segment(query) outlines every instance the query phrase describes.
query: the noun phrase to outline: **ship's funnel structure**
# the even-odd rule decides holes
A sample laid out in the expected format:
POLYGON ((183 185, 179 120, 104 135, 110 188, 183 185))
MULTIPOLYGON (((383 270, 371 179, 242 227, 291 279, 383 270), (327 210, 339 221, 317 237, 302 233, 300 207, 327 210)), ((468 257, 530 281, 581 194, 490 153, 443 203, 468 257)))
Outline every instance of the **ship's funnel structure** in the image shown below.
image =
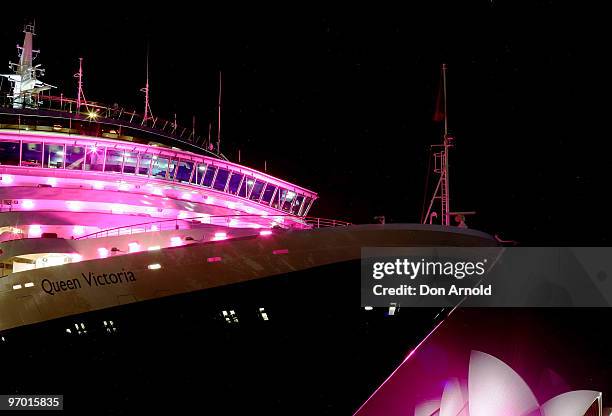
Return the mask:
POLYGON ((2 76, 7 78, 11 81, 12 89, 10 96, 13 104, 13 108, 30 108, 37 107, 40 101, 38 95, 41 92, 54 87, 37 79, 40 76, 44 75, 44 70, 38 65, 32 65, 34 60, 39 51, 33 49, 34 25, 26 25, 24 29, 24 40, 22 46, 18 46, 19 63, 15 63, 9 62, 9 68, 15 73, 11 74, 2 74, 2 76))

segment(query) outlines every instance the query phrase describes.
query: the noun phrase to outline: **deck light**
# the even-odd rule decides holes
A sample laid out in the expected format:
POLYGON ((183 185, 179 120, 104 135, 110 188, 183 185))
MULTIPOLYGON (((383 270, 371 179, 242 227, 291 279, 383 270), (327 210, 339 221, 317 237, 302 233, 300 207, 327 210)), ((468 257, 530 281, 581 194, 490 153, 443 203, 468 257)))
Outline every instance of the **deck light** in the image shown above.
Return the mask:
POLYGON ((272 234, 272 231, 270 230, 262 230, 261 232, 260 230, 260 235, 263 236, 267 236, 272 234))
POLYGON ((109 251, 108 249, 102 247, 97 249, 98 253, 98 254, 100 258, 104 258, 108 257, 109 251))
POLYGON ((136 242, 131 242, 128 244, 129 252, 132 253, 140 251, 140 244, 136 242))
POLYGON ((84 234, 85 228, 84 226, 80 225, 75 225, 73 228, 73 234, 78 236, 84 234))
POLYGON ((147 269, 153 270, 157 270, 161 268, 161 265, 158 263, 154 263, 156 264, 151 264, 147 266, 149 268, 147 269))
POLYGON ((213 240, 217 241, 224 240, 227 238, 227 234, 224 232, 217 232, 214 234, 214 238, 213 240))
POLYGON ((22 204, 23 208, 28 209, 32 209, 34 206, 34 202, 31 200, 25 199, 27 200, 23 200, 22 204))
POLYGON ((176 236, 172 236, 170 240, 171 242, 171 246, 175 247, 178 246, 182 245, 182 241, 181 237, 176 236))

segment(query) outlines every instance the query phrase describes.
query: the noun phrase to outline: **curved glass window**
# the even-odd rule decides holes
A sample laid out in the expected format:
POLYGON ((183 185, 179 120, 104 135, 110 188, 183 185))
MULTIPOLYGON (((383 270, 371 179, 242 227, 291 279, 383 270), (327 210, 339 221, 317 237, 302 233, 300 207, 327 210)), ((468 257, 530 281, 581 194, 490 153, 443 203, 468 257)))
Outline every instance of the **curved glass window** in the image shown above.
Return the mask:
POLYGON ((178 168, 176 172, 176 179, 181 182, 189 183, 194 165, 194 163, 190 161, 181 160, 178 164, 178 168))
POLYGON ((216 177, 214 182, 213 189, 219 190, 220 191, 224 191, 229 177, 229 171, 225 169, 219 169, 219 170, 216 177))
POLYGON ((151 177, 166 179, 167 177, 168 159, 155 156, 153 156, 153 161, 151 171, 151 177))
POLYGON ((20 159, 20 142, 0 142, 0 164, 7 165, 12 165, 16 166, 19 165, 20 159))
POLYGON ((212 185, 213 179, 215 175, 217 168, 212 166, 209 166, 207 170, 205 172, 202 182, 202 186, 209 187, 212 185))
POLYGON ((265 185, 265 182, 258 180, 254 183, 250 196, 250 200, 259 200, 260 197, 262 193, 263 189, 265 185))
POLYGON ((228 192, 231 194, 237 194, 239 186, 243 177, 243 175, 241 174, 233 173, 231 176, 228 187, 228 192))
POLYGON ((138 171, 139 176, 140 175, 146 175, 148 176, 153 158, 151 154, 142 153, 138 156, 140 156, 138 171))
POLYGON ((204 163, 197 163, 192 177, 192 181, 191 182, 195 184, 199 184, 201 183, 205 173, 206 169, 206 164, 204 163))
POLYGON ((284 202, 282 201, 281 200, 282 205, 281 209, 285 211, 290 211, 290 209, 292 205, 296 195, 296 193, 292 191, 287 191, 284 198, 284 202))
POLYGON ((174 180, 175 178, 176 173, 178 169, 178 160, 174 159, 170 159, 169 161, 168 172, 168 179, 170 180, 174 180))
POLYGON ((79 146, 67 145, 66 148, 65 161, 65 165, 66 169, 82 170, 85 157, 85 146, 79 146))
POLYGON ((48 168, 64 168, 64 144, 44 144, 44 154, 43 167, 48 168))
POLYGON ((34 167, 42 167, 42 154, 43 148, 42 143, 34 143, 22 142, 21 166, 34 167))
POLYGON ((238 192, 238 196, 246 198, 248 196, 252 189, 255 182, 255 180, 251 178, 245 178, 245 179, 242 183, 238 192))
POLYGON ((134 152, 124 152, 124 155, 123 173, 127 173, 132 174, 136 173, 137 164, 138 158, 138 153, 134 152))
POLYGON ((107 149, 106 155, 105 172, 121 172, 122 168, 123 160, 123 151, 115 149, 107 149))
POLYGON ((306 197, 304 203, 303 203, 301 212, 299 215, 305 216, 308 212, 311 204, 312 202, 312 198, 308 197, 306 197))
POLYGON ((271 201, 273 196, 276 189, 276 186, 269 184, 268 183, 262 196, 260 202, 264 204, 269 205, 270 201, 271 201))
POLYGON ((89 146, 86 150, 86 159, 84 169, 94 171, 103 171, 104 163, 105 147, 89 146))
POLYGON ((304 200, 304 196, 300 195, 298 195, 295 199, 290 211, 290 213, 296 215, 298 214, 302 204, 304 200))
POLYGON ((287 190, 279 187, 278 190, 274 196, 271 206, 278 209, 281 209, 283 203, 286 195, 287 194, 287 190))

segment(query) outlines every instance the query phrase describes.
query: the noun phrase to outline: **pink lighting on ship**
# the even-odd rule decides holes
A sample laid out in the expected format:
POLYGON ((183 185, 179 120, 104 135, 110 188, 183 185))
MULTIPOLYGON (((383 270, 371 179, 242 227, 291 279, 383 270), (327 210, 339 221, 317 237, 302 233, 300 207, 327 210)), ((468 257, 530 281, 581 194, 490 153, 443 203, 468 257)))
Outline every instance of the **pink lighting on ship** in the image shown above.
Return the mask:
POLYGON ((154 224, 154 225, 151 226, 151 231, 156 232, 154 231, 159 231, 159 227, 158 226, 154 224))
POLYGON ((219 241, 227 239, 227 234, 224 232, 216 232, 214 235, 214 239, 212 240, 219 241))
POLYGON ((270 230, 262 230, 261 232, 260 230, 260 235, 263 236, 267 236, 272 235, 272 231, 270 230))
POLYGON ((67 201, 66 204, 70 210, 75 211, 81 210, 82 206, 81 202, 77 201, 67 201))
POLYGON ((182 245, 182 241, 181 237, 176 236, 172 236, 170 240, 171 242, 171 246, 175 247, 178 246, 182 245))
POLYGON ((129 252, 132 253, 140 251, 140 244, 136 242, 131 242, 128 244, 129 252))
POLYGON ((92 185, 94 189, 99 190, 103 190, 104 188, 104 183, 100 181, 94 181, 92 185))
POLYGON ((103 247, 97 249, 98 253, 98 254, 100 258, 104 258, 108 257, 109 251, 109 250, 103 247))
POLYGON ((78 262, 82 261, 83 257, 83 256, 77 253, 74 253, 69 256, 72 258, 72 262, 78 262))
POLYGON ((2 182, 5 184, 11 184, 13 181, 13 177, 10 175, 2 175, 2 182))
POLYGON ((122 191, 129 191, 130 187, 131 186, 127 183, 120 183, 118 187, 119 190, 122 191))
POLYGON ((42 229, 40 225, 32 224, 34 225, 30 225, 29 228, 28 237, 33 238, 39 238, 42 234, 42 229))
POLYGON ((289 252, 289 250, 287 249, 276 249, 278 250, 273 250, 272 254, 273 253, 275 255, 288 254, 289 252))
POLYGON ((207 258, 207 262, 211 263, 214 262, 218 262, 222 261, 222 258, 220 257, 209 257, 211 258, 207 258))
POLYGON ((191 193, 185 192, 181 195, 181 199, 187 200, 191 200, 191 193))
POLYGON ((162 196, 163 196, 163 193, 161 189, 159 188, 155 188, 152 193, 155 195, 162 196))
POLYGON ((23 200, 22 203, 23 208, 27 209, 31 209, 34 208, 34 202, 31 200, 23 200))
POLYGON ((47 183, 48 185, 55 186, 57 185, 57 179, 55 178, 48 178, 47 183))
POLYGON ((83 235, 85 231, 85 227, 81 225, 75 225, 73 228, 73 233, 76 237, 77 236, 83 235))

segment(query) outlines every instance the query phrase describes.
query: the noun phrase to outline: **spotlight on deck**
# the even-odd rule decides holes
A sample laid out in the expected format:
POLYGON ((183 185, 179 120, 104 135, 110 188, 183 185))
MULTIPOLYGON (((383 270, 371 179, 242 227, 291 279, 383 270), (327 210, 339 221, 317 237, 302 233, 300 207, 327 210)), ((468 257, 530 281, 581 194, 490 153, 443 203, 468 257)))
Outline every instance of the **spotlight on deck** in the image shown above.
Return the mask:
POLYGON ((87 116, 90 120, 94 120, 97 119, 98 115, 98 113, 94 111, 89 111, 88 115, 87 116))

